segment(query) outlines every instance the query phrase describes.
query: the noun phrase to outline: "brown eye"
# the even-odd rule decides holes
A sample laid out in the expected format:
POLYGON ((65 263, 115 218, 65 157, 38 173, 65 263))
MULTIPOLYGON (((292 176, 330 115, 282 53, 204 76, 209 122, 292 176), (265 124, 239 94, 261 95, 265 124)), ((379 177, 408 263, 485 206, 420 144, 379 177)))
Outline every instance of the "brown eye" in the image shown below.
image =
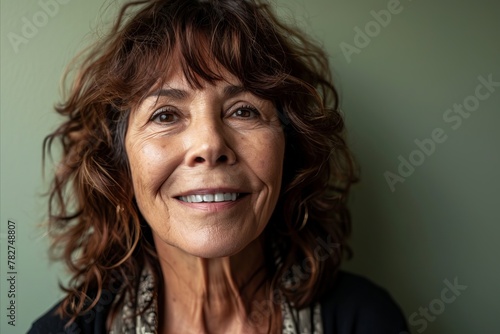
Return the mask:
POLYGON ((168 124, 176 122, 179 118, 177 114, 175 112, 165 108, 163 108, 156 111, 151 118, 151 122, 152 121, 159 124, 168 124))
POLYGON ((238 108, 233 112, 231 116, 241 118, 254 118, 259 116, 259 113, 256 108, 249 106, 244 106, 238 108))

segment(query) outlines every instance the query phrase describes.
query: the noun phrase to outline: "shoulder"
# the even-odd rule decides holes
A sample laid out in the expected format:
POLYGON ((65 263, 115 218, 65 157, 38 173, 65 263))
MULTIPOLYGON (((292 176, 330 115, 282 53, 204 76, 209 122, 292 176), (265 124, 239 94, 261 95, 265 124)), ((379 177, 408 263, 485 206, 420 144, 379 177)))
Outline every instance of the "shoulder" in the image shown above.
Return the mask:
POLYGON ((322 316, 326 334, 335 332, 341 334, 362 334, 366 333, 375 334, 402 334, 407 333, 407 327, 405 318, 398 305, 396 304, 387 291, 367 279, 360 276, 341 271, 336 275, 334 286, 324 297, 321 303, 322 311, 322 316))
POLYGON ((77 317, 75 321, 69 324, 69 318, 60 317, 56 312, 57 308, 60 306, 61 302, 58 303, 34 322, 27 334, 65 334, 106 333, 106 319, 113 300, 113 298, 107 298, 102 295, 97 304, 89 311, 77 317))

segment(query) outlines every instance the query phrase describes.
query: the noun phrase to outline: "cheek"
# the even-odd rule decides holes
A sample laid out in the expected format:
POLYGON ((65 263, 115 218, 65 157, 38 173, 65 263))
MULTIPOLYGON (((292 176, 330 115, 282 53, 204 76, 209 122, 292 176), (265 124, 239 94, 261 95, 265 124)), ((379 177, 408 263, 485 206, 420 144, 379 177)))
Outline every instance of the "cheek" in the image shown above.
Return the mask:
POLYGON ((284 157, 284 150, 285 144, 283 132, 273 132, 266 132, 264 136, 256 137, 252 148, 254 159, 250 159, 250 161, 254 161, 254 170, 265 183, 271 186, 280 188, 284 157))
POLYGON ((134 190, 137 196, 141 193, 152 193, 159 189, 168 177, 172 171, 172 166, 173 154, 167 154, 166 144, 159 141, 144 140, 136 139, 133 144, 127 147, 127 153, 129 158, 134 190))

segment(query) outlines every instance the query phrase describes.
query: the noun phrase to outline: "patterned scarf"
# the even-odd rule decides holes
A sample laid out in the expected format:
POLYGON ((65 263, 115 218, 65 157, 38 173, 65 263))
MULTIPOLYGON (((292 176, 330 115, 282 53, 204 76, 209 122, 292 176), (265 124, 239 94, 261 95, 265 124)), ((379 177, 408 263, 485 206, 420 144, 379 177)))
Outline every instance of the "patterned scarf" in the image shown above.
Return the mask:
MULTIPOLYGON (((124 299, 124 305, 114 319, 110 334, 157 334, 158 313, 157 308, 155 283, 151 272, 149 268, 144 268, 141 274, 140 281, 136 292, 136 296, 132 296, 127 292, 124 299), (139 315, 135 315, 137 310, 145 310, 139 315), (137 303, 133 302, 137 299, 137 303)), ((281 307, 283 318, 282 334, 323 334, 320 303, 316 304, 312 307, 301 309, 300 311, 293 308, 287 303, 282 303, 281 307)), ((115 300, 120 300, 119 295, 115 300)))

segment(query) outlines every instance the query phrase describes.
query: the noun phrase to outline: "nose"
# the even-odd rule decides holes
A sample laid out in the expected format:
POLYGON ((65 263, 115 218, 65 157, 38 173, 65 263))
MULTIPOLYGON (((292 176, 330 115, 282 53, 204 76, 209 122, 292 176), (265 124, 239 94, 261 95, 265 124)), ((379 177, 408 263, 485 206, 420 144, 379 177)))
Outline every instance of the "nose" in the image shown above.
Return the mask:
POLYGON ((189 126, 189 131, 185 132, 186 137, 185 142, 187 149, 185 160, 187 166, 192 167, 199 165, 204 165, 212 167, 222 164, 233 165, 236 161, 236 155, 231 146, 230 139, 225 131, 223 122, 215 117, 204 117, 199 119, 193 120, 189 126))

